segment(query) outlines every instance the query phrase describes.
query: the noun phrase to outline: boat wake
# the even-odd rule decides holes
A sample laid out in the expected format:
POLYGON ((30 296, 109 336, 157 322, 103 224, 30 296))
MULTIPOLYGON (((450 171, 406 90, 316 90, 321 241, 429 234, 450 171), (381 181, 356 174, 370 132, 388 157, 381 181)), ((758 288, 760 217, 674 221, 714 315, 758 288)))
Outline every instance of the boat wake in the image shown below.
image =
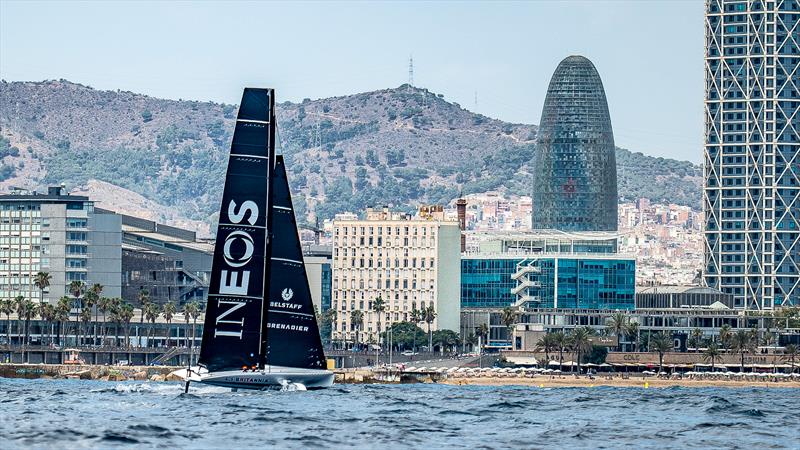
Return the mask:
POLYGON ((281 384, 281 388, 280 391, 283 392, 304 391, 308 391, 305 385, 301 383, 291 383, 287 381, 283 381, 281 384))

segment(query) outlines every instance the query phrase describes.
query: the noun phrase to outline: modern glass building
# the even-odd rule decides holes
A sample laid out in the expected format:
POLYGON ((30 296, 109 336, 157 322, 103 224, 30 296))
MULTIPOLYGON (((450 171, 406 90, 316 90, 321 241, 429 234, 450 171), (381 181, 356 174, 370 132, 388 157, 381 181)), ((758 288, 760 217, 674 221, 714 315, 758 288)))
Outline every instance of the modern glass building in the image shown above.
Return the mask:
POLYGON ((555 229, 569 231, 617 231, 617 178, 614 141, 609 112, 601 79, 593 64, 587 58, 580 56, 569 56, 558 65, 551 79, 544 104, 538 133, 534 172, 532 224, 534 229, 555 229))
POLYGON ((733 295, 735 307, 753 309, 771 309, 775 307, 800 304, 800 151, 800 41, 798 31, 800 16, 800 1, 758 1, 707 0, 706 4, 705 107, 704 195, 705 229, 705 280, 707 285, 733 295))
POLYGON ((516 300, 517 296, 511 293, 517 282, 512 276, 516 271, 517 264, 522 261, 521 257, 504 258, 498 257, 493 258, 472 257, 461 259, 461 308, 502 308, 512 305, 516 300))
POLYGON ((520 298, 514 291, 527 283, 526 301, 530 307, 541 308, 582 309, 635 309, 635 259, 620 256, 598 255, 591 256, 543 255, 539 258, 505 257, 501 255, 487 255, 483 257, 462 257, 461 276, 461 308, 502 308, 516 304, 520 298), (520 266, 533 262, 538 269, 522 280, 513 277, 520 270, 520 266))

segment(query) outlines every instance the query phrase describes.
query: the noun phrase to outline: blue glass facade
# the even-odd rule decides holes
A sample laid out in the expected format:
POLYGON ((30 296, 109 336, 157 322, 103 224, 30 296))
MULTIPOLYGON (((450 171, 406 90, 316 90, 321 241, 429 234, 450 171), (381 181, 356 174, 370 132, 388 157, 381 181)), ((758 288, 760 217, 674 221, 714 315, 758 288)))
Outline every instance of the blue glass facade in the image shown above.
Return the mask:
POLYGON ((329 263, 321 264, 321 310, 324 312, 331 308, 331 300, 332 278, 331 266, 329 263))
POLYGON ((530 275, 531 280, 538 283, 542 287, 531 289, 531 294, 536 295, 541 299, 540 308, 602 309, 635 309, 635 259, 592 259, 570 258, 550 258, 537 260, 537 266, 541 269, 540 273, 530 275))
POLYGON ((511 277, 521 259, 488 259, 479 258, 469 259, 463 258, 461 262, 461 308, 503 308, 515 302, 516 296, 511 293, 511 289, 515 287, 517 283, 511 277))
MULTIPOLYGON (((539 287, 531 289, 531 294, 540 297, 539 308, 599 309, 635 309, 635 259, 602 259, 575 257, 537 258, 535 265, 541 269, 539 273, 529 275, 531 280, 538 283, 539 287)), ((517 266, 524 258, 463 258, 462 262, 461 279, 461 308, 501 308, 514 304, 518 297, 510 292, 519 283, 511 277, 517 270, 517 266)))

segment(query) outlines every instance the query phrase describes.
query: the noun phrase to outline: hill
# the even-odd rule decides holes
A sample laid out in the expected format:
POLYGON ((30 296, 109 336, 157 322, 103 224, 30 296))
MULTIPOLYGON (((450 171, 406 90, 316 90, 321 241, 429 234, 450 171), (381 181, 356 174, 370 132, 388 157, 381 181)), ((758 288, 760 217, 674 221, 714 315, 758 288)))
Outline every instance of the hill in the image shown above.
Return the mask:
MULTIPOLYGON (((461 191, 468 193, 498 190, 521 195, 528 195, 537 126, 507 123, 471 112, 427 90, 404 85, 397 88, 297 103, 286 102, 278 104, 279 144, 291 170, 290 180, 297 195, 296 206, 305 215, 314 212, 328 218, 337 212, 381 204, 410 209, 419 202, 448 203, 461 191)), ((188 219, 211 222, 216 213, 237 106, 208 102, 158 99, 125 91, 103 91, 63 80, 51 82, 0 82, 0 188, 15 186, 32 188, 63 181, 69 186, 90 186, 90 180, 104 181, 137 194, 178 214, 164 219, 172 221, 188 219)), ((622 199, 644 198, 699 207, 701 169, 692 163, 648 156, 618 148, 619 191, 622 199)), ((119 205, 124 191, 115 190, 113 201, 119 205)))

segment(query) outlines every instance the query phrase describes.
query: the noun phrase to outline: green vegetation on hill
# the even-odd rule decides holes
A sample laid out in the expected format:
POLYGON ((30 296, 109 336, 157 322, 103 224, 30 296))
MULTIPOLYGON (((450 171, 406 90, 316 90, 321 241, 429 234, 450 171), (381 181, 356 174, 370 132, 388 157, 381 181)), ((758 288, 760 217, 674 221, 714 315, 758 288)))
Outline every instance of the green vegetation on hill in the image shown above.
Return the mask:
MULTIPOLYGON (((277 106, 279 151, 286 155, 297 211, 328 218, 341 211, 360 211, 369 206, 386 205, 412 211, 418 203, 448 203, 458 195, 498 190, 517 195, 530 195, 537 126, 512 124, 475 114, 428 91, 403 85, 398 88, 297 103, 284 102, 277 106)), ((162 100, 123 91, 101 91, 61 80, 36 83, 0 82, 0 104, 14 104, 15 109, 0 109, 0 127, 36 146, 36 162, 45 169, 43 179, 20 181, 41 184, 64 182, 73 187, 94 178, 121 186, 181 212, 185 217, 211 221, 218 208, 236 107, 207 102, 162 100)), ((620 198, 630 200, 640 197, 700 207, 700 167, 687 162, 651 157, 619 148, 617 154, 620 198)), ((17 183, 19 150, 3 137, 0 141, 0 182, 17 183)))

